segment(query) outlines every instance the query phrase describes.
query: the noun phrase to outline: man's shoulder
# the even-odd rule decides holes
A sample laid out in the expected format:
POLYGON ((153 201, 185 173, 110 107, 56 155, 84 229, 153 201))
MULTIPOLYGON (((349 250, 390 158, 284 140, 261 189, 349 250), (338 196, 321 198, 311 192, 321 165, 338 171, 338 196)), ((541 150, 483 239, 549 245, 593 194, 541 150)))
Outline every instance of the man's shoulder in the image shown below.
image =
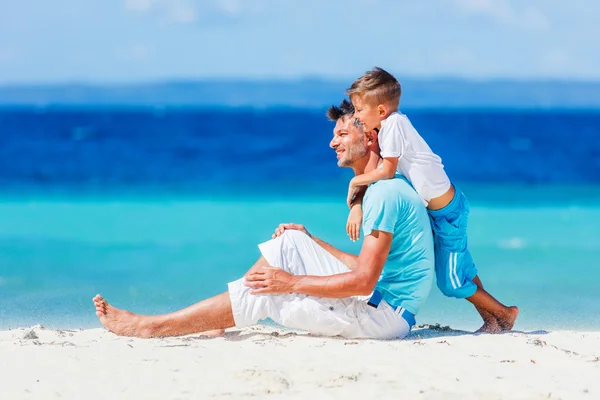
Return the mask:
POLYGON ((396 174, 395 178, 380 180, 370 185, 367 190, 368 197, 367 201, 389 201, 406 202, 410 203, 415 202, 420 203, 420 198, 412 186, 406 178, 400 174, 396 174))
POLYGON ((419 227, 426 229, 425 225, 429 223, 426 209, 417 193, 403 175, 397 175, 395 178, 377 181, 369 186, 366 192, 363 202, 363 228, 366 236, 371 230, 381 230, 396 234, 401 232, 405 227, 419 227))

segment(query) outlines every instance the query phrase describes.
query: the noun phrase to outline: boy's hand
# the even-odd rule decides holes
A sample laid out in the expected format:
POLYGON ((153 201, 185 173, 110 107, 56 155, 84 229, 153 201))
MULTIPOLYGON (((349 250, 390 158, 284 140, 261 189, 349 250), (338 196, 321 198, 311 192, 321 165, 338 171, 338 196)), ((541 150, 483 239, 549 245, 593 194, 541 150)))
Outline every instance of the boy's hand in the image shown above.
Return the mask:
POLYGON ((353 201, 357 194, 359 190, 360 186, 356 185, 354 179, 354 177, 350 182, 348 191, 347 204, 351 209, 353 201))
POLYGON ((362 212, 362 208, 360 204, 356 204, 352 206, 347 222, 346 231, 352 241, 354 242, 360 238, 360 229, 362 222, 362 218, 363 214, 362 212))

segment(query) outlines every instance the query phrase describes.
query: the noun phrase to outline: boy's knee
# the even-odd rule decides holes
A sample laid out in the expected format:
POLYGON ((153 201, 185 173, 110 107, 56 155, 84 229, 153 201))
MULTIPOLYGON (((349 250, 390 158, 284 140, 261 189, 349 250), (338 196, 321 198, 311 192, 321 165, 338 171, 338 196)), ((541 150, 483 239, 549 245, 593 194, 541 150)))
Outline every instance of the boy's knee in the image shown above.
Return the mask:
POLYGON ((456 297, 457 291, 450 285, 444 282, 437 281, 437 285, 442 294, 448 297, 456 297))
POLYGON ((462 285, 453 284, 450 282, 443 282, 438 279, 437 285, 440 290, 445 296, 454 298, 463 299, 471 296, 476 292, 477 286, 473 282, 469 281, 464 282, 462 285))

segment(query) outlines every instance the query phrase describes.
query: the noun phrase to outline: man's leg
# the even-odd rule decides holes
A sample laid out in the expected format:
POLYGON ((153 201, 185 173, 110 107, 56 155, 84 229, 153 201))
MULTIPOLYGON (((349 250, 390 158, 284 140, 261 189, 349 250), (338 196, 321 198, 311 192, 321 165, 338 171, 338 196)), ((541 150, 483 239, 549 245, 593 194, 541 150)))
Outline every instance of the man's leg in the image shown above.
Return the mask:
POLYGON ((115 334, 122 336, 133 336, 143 338, 177 336, 229 328, 235 326, 229 294, 226 292, 178 311, 168 314, 153 316, 145 316, 118 309, 112 306, 98 294, 93 300, 97 315, 104 326, 115 334))
MULTIPOLYGON (((181 310, 167 314, 155 316, 144 316, 115 308, 99 295, 94 298, 93 302, 96 308, 96 314, 104 326, 115 334, 122 336, 131 336, 147 338, 152 337, 178 336, 199 333, 203 333, 209 336, 218 336, 223 333, 224 329, 235 326, 229 294, 226 292, 211 298, 200 302, 181 310)), ((267 263, 262 255, 249 271, 267 263)))

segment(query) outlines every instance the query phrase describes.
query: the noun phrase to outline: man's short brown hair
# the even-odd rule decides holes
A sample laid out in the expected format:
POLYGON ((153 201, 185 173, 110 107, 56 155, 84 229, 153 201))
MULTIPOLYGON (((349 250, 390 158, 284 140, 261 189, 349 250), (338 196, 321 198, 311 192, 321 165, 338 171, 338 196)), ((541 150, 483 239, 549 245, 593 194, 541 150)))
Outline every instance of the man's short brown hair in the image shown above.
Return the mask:
POLYGON ((383 69, 378 67, 373 68, 355 81, 347 91, 347 93, 350 97, 359 96, 369 103, 386 104, 394 109, 398 109, 401 93, 401 85, 395 77, 383 69))

